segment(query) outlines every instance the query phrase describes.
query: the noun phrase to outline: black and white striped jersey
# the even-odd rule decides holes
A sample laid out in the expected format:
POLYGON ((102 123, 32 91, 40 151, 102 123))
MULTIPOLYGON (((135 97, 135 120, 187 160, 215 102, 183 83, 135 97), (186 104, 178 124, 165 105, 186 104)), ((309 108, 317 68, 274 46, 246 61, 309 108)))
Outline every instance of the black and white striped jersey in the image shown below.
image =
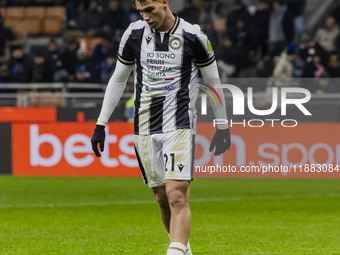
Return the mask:
POLYGON ((145 21, 138 21, 131 24, 124 34, 120 44, 118 58, 121 63, 129 65, 135 64, 135 90, 134 94, 135 102, 135 111, 134 126, 135 134, 144 135, 168 132, 178 129, 195 129, 197 119, 195 105, 198 93, 198 85, 196 81, 198 73, 198 67, 202 67, 207 66, 214 62, 215 58, 211 45, 206 35, 203 33, 198 25, 193 25, 176 16, 176 20, 174 25, 169 32, 159 32, 149 27, 145 21))

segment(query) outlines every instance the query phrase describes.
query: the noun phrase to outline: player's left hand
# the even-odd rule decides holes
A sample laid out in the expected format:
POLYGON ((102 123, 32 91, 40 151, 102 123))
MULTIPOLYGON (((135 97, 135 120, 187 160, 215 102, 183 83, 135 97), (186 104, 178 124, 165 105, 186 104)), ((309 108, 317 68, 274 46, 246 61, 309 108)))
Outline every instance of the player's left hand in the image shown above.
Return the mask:
POLYGON ((104 151, 105 133, 105 126, 97 125, 95 126, 94 132, 91 139, 92 147, 92 148, 94 152, 97 157, 101 157, 101 154, 98 149, 98 144, 99 142, 100 151, 102 152, 104 151))
POLYGON ((214 155, 217 156, 223 153, 228 149, 228 151, 231 145, 230 131, 228 127, 228 129, 221 130, 217 128, 213 138, 212 139, 209 149, 210 153, 215 147, 215 151, 214 155))

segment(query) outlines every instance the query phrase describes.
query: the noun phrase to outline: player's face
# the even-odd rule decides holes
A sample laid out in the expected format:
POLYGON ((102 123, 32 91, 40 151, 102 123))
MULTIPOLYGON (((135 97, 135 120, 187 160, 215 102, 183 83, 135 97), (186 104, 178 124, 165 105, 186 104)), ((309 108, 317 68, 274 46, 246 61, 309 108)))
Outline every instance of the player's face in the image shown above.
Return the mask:
POLYGON ((164 31, 162 30, 164 23, 164 21, 166 13, 164 3, 167 3, 164 1, 155 1, 149 0, 146 2, 147 3, 142 5, 139 1, 136 1, 136 8, 140 13, 143 19, 147 22, 150 27, 154 29, 160 31, 164 31))

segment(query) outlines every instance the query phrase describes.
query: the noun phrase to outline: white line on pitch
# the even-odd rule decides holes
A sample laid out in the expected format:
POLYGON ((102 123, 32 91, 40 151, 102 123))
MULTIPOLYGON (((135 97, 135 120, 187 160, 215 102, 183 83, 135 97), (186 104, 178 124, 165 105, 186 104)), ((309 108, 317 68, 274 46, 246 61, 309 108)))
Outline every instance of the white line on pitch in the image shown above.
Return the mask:
MULTIPOLYGON (((152 200, 140 200, 138 201, 118 201, 112 202, 94 203, 88 202, 90 203, 67 203, 61 204, 63 203, 51 204, 21 204, 23 205, 8 204, 0 205, 0 209, 13 208, 41 208, 64 207, 76 207, 95 206, 99 206, 122 205, 128 205, 151 204, 156 204, 156 202, 152 200)), ((339 198, 340 194, 328 194, 326 195, 314 195, 294 196, 290 195, 284 196, 269 196, 247 197, 231 197, 217 198, 195 199, 191 199, 190 203, 209 202, 237 201, 248 200, 255 200, 278 199, 294 199, 325 198, 339 198)))

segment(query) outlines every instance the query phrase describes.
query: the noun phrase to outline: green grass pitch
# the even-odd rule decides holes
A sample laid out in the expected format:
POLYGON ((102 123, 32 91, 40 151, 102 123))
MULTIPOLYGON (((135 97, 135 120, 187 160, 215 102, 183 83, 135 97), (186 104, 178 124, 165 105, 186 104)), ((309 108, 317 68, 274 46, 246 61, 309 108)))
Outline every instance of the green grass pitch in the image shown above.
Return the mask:
MULTIPOLYGON (((141 178, 72 178, 22 177, 0 176, 0 254, 40 254, 132 254, 165 255, 169 240, 160 220, 158 209, 150 189, 142 183, 141 178)), ((340 254, 340 180, 244 179, 195 179, 191 186, 192 229, 190 241, 194 255, 251 254, 296 254, 321 255, 340 254)))

